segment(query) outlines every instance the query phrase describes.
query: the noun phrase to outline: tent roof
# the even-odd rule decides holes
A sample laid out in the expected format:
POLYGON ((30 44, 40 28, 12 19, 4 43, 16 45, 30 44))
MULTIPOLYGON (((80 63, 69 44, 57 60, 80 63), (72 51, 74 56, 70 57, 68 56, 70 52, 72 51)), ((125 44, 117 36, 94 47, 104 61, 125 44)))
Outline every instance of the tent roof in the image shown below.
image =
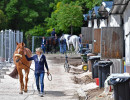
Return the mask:
POLYGON ((106 2, 102 2, 102 4, 99 9, 99 11, 105 11, 109 12, 111 9, 113 5, 113 1, 104 1, 106 2), (103 8, 105 9, 102 9, 103 8))
POLYGON ((84 20, 85 21, 87 21, 88 14, 83 14, 84 20))
POLYGON ((97 17, 95 18, 99 17, 98 9, 101 8, 99 6, 95 6, 92 10, 92 17, 97 17))
POLYGON ((108 17, 108 13, 109 13, 113 5, 113 1, 105 1, 104 3, 103 1, 99 9, 98 10, 99 15, 103 18, 107 18, 108 17))
POLYGON ((86 21, 91 19, 92 14, 92 10, 90 10, 89 9, 88 14, 83 14, 84 20, 86 21))

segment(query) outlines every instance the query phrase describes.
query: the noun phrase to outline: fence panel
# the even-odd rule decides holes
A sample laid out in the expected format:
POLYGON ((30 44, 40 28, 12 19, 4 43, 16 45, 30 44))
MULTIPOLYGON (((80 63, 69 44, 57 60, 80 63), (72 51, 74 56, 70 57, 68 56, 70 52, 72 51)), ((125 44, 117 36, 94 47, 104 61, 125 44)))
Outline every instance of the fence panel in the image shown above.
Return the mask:
POLYGON ((124 37, 123 32, 123 28, 121 27, 103 27, 101 30, 101 56, 102 58, 115 59, 122 59, 123 57, 123 51, 124 53, 123 49, 124 51, 123 45, 124 37))
POLYGON ((94 29, 93 32, 93 51, 92 49, 93 53, 100 53, 100 48, 101 42, 100 44, 101 38, 101 29, 94 29))
POLYGON ((16 42, 18 42, 19 43, 23 41, 23 32, 18 31, 17 30, 15 34, 15 31, 9 30, 4 30, 6 31, 1 31, 0 34, 0 62, 8 62, 6 61, 10 62, 13 58, 13 54, 16 48, 16 42))
POLYGON ((86 44, 92 44, 92 37, 93 31, 92 33, 93 29, 94 28, 88 27, 83 27, 81 28, 82 40, 82 44, 86 46, 86 44))
POLYGON ((32 53, 34 53, 35 49, 35 48, 40 47, 41 47, 42 40, 42 36, 33 36, 32 39, 32 53))

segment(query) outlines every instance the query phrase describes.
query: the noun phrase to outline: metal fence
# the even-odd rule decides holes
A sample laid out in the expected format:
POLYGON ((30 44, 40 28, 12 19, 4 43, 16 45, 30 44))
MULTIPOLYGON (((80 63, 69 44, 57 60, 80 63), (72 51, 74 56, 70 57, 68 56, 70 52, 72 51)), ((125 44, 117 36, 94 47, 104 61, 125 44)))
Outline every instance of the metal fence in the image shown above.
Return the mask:
POLYGON ((42 37, 43 36, 32 36, 32 53, 36 52, 35 51, 35 48, 40 47, 41 47, 42 37))
POLYGON ((3 31, 3 29, 0 33, 0 64, 4 63, 5 62, 11 62, 13 57, 13 54, 16 48, 16 42, 20 43, 21 42, 23 41, 23 32, 17 31, 7 30, 3 31))

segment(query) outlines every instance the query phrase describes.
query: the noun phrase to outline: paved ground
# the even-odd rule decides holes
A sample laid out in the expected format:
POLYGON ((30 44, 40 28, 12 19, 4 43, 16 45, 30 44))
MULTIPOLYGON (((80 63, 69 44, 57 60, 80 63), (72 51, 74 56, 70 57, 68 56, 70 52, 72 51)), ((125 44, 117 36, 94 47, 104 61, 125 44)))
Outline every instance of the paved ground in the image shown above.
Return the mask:
MULTIPOLYGON (((50 60, 48 60, 47 59, 50 70, 50 71, 53 77, 53 79, 50 83, 50 80, 49 82, 46 75, 45 78, 45 93, 44 97, 39 97, 39 96, 36 90, 33 71, 30 70, 28 86, 28 93, 23 93, 23 95, 19 94, 19 80, 15 79, 13 79, 7 75, 4 76, 4 79, 1 79, 0 88, 0 100, 78 100, 78 98, 76 94, 76 89, 80 87, 78 86, 80 85, 74 84, 75 83, 71 80, 72 74, 67 73, 64 71, 63 64, 55 64, 50 60)), ((35 69, 34 68, 34 63, 33 61, 31 68, 35 69)), ((10 72, 7 73, 7 74, 11 72, 13 69, 14 68, 9 68, 10 72)))

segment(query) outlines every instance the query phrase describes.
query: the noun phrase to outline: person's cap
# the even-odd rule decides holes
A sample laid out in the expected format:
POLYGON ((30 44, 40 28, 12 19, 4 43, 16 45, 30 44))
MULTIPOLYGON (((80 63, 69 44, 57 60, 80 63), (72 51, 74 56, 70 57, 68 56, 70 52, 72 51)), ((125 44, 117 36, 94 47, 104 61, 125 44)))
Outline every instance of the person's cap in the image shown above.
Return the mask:
POLYGON ((40 48, 36 48, 36 53, 37 51, 43 53, 43 50, 39 47, 40 48))
POLYGON ((55 30, 55 28, 52 29, 55 30))

